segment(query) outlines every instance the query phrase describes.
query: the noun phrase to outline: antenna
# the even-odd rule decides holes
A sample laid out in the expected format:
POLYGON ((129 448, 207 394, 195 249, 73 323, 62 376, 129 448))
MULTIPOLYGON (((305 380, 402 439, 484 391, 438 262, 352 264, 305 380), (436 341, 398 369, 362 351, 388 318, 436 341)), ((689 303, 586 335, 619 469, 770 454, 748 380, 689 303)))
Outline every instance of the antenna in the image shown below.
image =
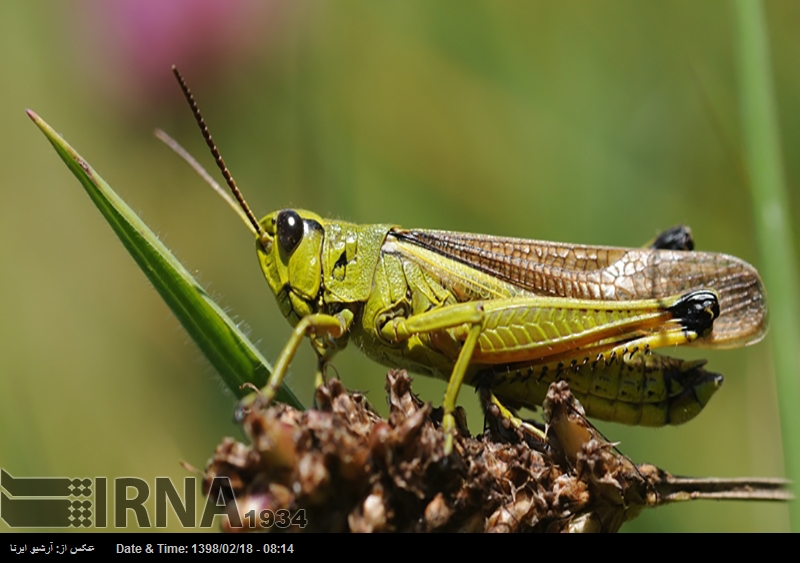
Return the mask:
POLYGON ((245 212, 229 192, 221 187, 210 175, 180 144, 161 129, 156 129, 154 133, 156 137, 164 143, 188 164, 216 193, 222 197, 225 201, 240 218, 248 229, 256 236, 258 235, 245 212))
POLYGON ((210 134, 209 130, 190 90, 183 77, 174 64, 172 70, 177 79, 186 99, 189 104, 203 136, 221 172, 234 196, 245 213, 248 219, 255 229, 259 237, 263 237, 264 233, 263 229, 247 204, 242 194, 238 188, 210 134))

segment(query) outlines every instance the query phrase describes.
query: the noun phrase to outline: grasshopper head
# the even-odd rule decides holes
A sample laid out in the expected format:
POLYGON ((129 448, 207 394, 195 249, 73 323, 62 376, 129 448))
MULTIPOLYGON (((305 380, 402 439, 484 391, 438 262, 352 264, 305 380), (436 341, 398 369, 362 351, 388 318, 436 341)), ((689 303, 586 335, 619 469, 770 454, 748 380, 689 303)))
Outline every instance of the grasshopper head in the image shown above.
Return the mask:
MULTIPOLYGON (((211 181, 212 186, 232 207, 256 237, 259 263, 284 315, 294 326, 302 318, 317 311, 321 287, 322 267, 321 255, 324 237, 323 221, 319 216, 308 211, 287 209, 275 212, 257 221, 226 166, 214 142, 197 105, 185 81, 174 65, 173 71, 211 152, 230 189, 235 201, 211 181)), ((189 157, 188 162, 206 179, 207 173, 189 157)))
POLYGON ((322 274, 322 249, 324 237, 323 221, 319 216, 309 211, 286 209, 269 214, 258 222, 263 231, 257 237, 257 251, 260 265, 267 281, 274 294, 285 317, 294 325, 303 317, 316 312, 318 306, 322 274))

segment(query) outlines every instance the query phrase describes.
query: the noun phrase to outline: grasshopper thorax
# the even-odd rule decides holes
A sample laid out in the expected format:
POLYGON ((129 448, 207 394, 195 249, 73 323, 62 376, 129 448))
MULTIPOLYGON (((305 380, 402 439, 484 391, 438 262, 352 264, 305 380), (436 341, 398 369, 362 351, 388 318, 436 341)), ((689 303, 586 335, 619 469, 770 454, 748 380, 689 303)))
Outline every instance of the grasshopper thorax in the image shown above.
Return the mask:
POLYGON ((322 255, 324 240, 323 220, 317 215, 309 211, 286 209, 269 214, 258 222, 264 231, 257 238, 256 246, 260 265, 267 281, 277 300, 284 316, 294 325, 303 317, 316 312, 320 304, 322 269, 322 255))

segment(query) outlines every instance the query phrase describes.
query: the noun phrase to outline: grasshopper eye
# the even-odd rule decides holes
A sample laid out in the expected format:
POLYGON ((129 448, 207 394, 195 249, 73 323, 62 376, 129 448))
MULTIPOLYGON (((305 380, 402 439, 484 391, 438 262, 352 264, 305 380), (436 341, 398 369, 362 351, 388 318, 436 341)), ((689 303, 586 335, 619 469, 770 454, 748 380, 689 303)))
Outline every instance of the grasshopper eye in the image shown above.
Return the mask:
POLYGON ((301 241, 304 233, 304 227, 303 222, 299 215, 293 210, 287 210, 279 213, 277 217, 277 238, 282 250, 288 254, 291 254, 301 241))

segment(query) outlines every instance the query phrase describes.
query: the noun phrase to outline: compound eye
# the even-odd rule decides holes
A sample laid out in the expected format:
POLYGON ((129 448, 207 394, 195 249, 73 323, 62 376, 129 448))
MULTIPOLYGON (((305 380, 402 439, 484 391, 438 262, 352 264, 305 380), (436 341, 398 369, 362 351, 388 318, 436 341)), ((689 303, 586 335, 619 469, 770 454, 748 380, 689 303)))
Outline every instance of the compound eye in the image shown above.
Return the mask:
POLYGON ((296 248, 302 239, 304 232, 304 227, 303 222, 299 215, 293 210, 287 210, 279 213, 277 217, 277 238, 282 250, 287 254, 291 254, 296 248))

